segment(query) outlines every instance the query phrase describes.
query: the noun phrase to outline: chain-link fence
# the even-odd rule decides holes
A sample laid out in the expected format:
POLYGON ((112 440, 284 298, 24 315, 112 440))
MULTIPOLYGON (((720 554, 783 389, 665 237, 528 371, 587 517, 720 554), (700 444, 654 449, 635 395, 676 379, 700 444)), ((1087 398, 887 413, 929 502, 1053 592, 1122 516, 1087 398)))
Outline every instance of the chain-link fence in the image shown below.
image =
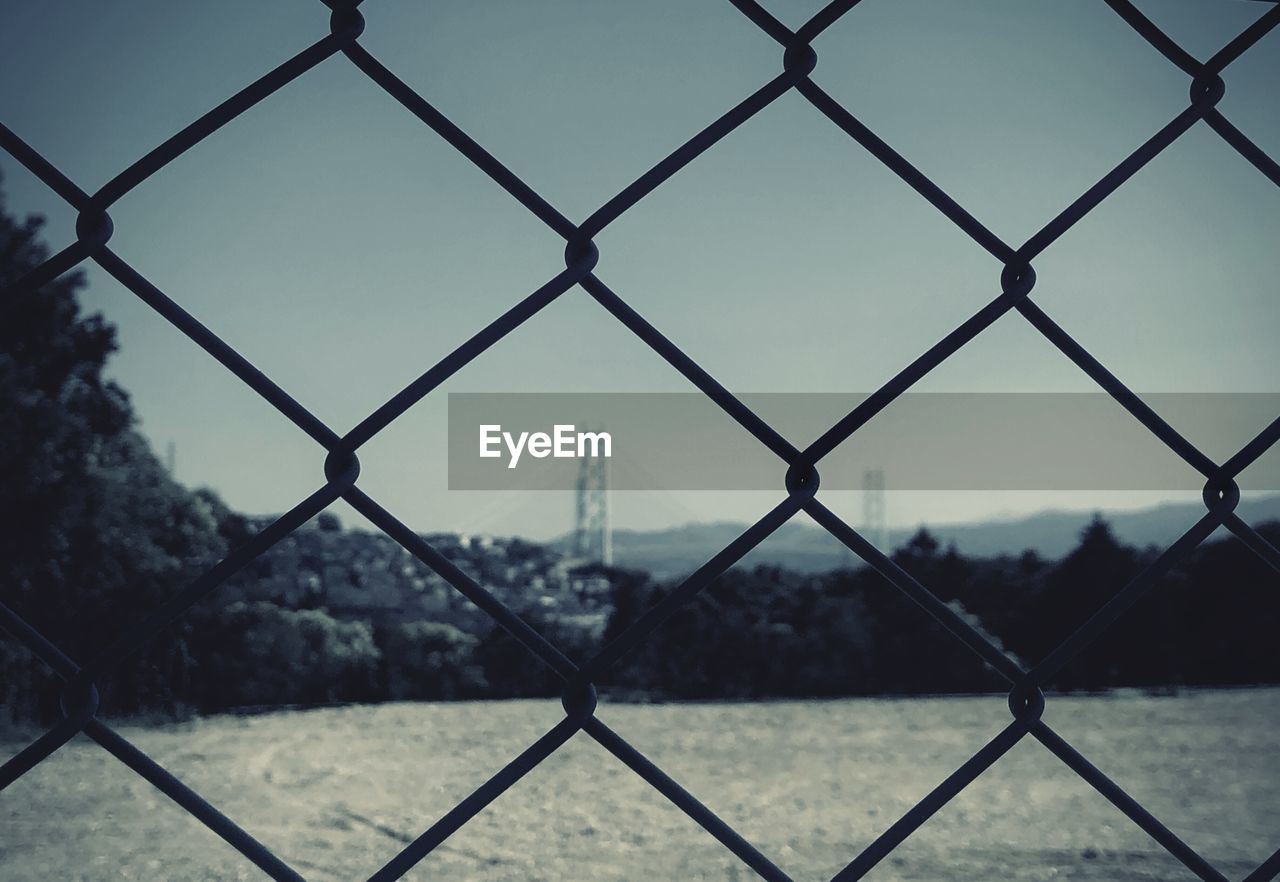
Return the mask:
MULTIPOLYGON (((1216 463, 1184 438, 1063 329, 1032 298, 1035 258, 1162 151, 1201 121, 1278 187, 1280 166, 1216 109, 1226 89, 1223 73, 1280 22, 1280 4, 1264 8, 1260 18, 1206 61, 1198 61, 1125 0, 1105 0, 1120 20, 1190 78, 1189 105, 1019 247, 1002 241, 816 83, 814 39, 857 5, 857 0, 834 1, 794 32, 753 0, 731 0, 736 8, 782 48, 782 71, 576 225, 369 53, 359 41, 365 23, 356 3, 328 0, 331 33, 243 89, 138 160, 91 195, 1 124, 0 146, 79 212, 75 240, 2 294, 5 299, 21 296, 90 259, 230 370, 327 451, 322 486, 90 659, 74 661, 8 608, 0 604, 0 626, 62 677, 64 718, 0 767, 0 788, 8 786, 81 731, 213 830, 275 880, 300 880, 302 875, 98 718, 95 681, 274 544, 340 498, 450 583, 563 680, 564 718, 379 869, 370 880, 398 879, 508 788, 580 731, 591 737, 685 812, 764 879, 787 880, 786 873, 595 715, 595 682, 678 609, 800 511, 807 514, 930 614, 1008 682, 1012 722, 835 875, 842 882, 861 878, 931 816, 1024 738, 1033 737, 1201 879, 1225 882, 1224 876, 1043 721, 1044 687, 1210 534, 1224 526, 1278 571, 1280 552, 1234 513, 1241 494, 1234 478, 1280 439, 1280 417, 1225 462, 1216 463), (344 435, 330 428, 110 249, 112 205, 207 136, 327 59, 343 56, 566 241, 564 269, 443 358, 344 435), (588 662, 578 666, 515 613, 358 487, 358 449, 439 385, 575 285, 585 291, 776 455, 786 494, 772 510, 675 588, 588 662), (698 156, 792 89, 1002 263, 997 295, 809 445, 799 448, 768 425, 597 276, 595 236, 698 156), (1008 312, 1017 312, 1203 478, 1206 513, 1068 638, 1030 670, 1015 661, 824 505, 817 497, 820 461, 910 387, 1008 312)), ((1280 874, 1280 850, 1246 876, 1246 882, 1262 882, 1280 874)))

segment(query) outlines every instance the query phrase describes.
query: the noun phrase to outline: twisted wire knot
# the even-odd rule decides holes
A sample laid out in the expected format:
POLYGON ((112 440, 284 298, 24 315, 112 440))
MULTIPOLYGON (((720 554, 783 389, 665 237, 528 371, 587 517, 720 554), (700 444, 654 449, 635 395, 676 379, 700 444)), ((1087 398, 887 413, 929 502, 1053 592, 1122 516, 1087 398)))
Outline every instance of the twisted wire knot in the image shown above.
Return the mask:
POLYGON ((1036 280, 1035 270, 1027 263, 1008 263, 1002 270, 1000 280, 1002 297, 1008 301, 1016 302, 1026 298, 1034 287, 1036 280))
POLYGON ((585 722, 592 717, 597 706, 598 698, 596 687, 589 680, 575 679, 567 683, 561 695, 561 703, 567 717, 581 724, 585 722))
POLYGON ((1220 475, 1209 479, 1205 484, 1202 494, 1203 500, 1210 513, 1220 518, 1224 518, 1235 510, 1240 501, 1241 491, 1234 479, 1226 475, 1220 475))
POLYGON ((1038 723, 1042 717, 1045 708, 1046 698, 1041 688, 1029 682, 1017 684, 1010 692, 1008 698, 1008 706, 1014 718, 1028 726, 1038 723))
POLYGON ((347 44, 353 43, 363 33, 365 26, 365 20, 362 14, 357 10, 360 0, 335 5, 330 18, 330 32, 347 44))
POLYGON ((360 462, 355 452, 341 448, 335 448, 326 456, 323 467, 326 480, 344 492, 354 486, 360 473, 360 462))
POLYGON ((1225 94, 1225 82, 1220 75, 1206 72, 1200 74, 1193 79, 1189 89, 1189 95, 1192 106, 1198 110, 1202 115, 1215 107, 1225 94))
POLYGON ((91 204, 80 211, 76 219, 75 230, 78 241, 95 251, 105 246, 114 233, 114 225, 107 211, 91 204))
POLYGON ((820 476, 815 464, 802 458, 792 463, 785 475, 784 481, 787 492, 791 496, 806 500, 811 499, 815 496, 820 484, 820 476))
POLYGON ((583 278, 593 270, 599 261, 599 250, 593 241, 589 238, 572 237, 567 242, 564 253, 564 260, 567 268, 576 272, 583 278))
POLYGON ((800 73, 803 78, 809 76, 815 68, 818 60, 816 52, 808 42, 797 39, 785 48, 783 58, 783 70, 788 73, 800 73))

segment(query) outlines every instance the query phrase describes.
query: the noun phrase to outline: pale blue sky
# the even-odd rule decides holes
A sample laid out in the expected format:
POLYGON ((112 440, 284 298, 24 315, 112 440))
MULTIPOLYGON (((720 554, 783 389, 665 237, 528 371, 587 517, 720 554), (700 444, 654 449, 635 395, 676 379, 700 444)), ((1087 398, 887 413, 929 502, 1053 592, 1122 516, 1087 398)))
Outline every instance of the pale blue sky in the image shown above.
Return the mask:
MULTIPOLYGON (((114 250, 341 433, 450 349, 561 269, 563 242, 343 59, 336 56, 200 144, 114 206, 114 250)), ((734 391, 871 391, 994 295, 1000 266, 796 94, 787 94, 601 233, 598 276, 734 391)), ((866 0, 818 40, 816 80, 1006 241, 1020 243, 1186 105, 1188 81, 1098 0, 936 3, 866 0)), ((641 2, 369 2, 362 44, 575 221, 781 69, 780 49, 724 0, 641 2)), ((1279 191, 1201 124, 1037 259, 1036 302, 1135 389, 1155 391, 1275 391, 1279 191)), ((0 119, 90 191, 179 128, 327 32, 327 12, 316 0, 82 3, 6 4, 0 39, 0 119)), ((680 391, 690 386, 588 297, 575 289, 486 354, 364 448, 362 487, 419 530, 468 529, 546 537, 570 528, 571 500, 559 495, 445 492, 445 391, 680 391)), ((321 453, 309 439, 103 273, 91 269, 88 303, 119 325, 122 350, 112 363, 158 449, 175 441, 181 480, 213 486, 244 511, 283 511, 321 483, 321 453)), ((1016 315, 1006 316, 916 388, 934 391, 1090 391, 1090 381, 1016 315)), ((1154 502, 1148 494, 912 494, 890 496, 891 523, 965 520, 1053 505, 1127 507, 1154 502)), ((1222 111, 1262 147, 1280 156, 1280 34, 1272 34, 1227 71, 1222 111)), ((1192 53, 1206 58, 1268 8, 1246 0, 1169 0, 1139 5, 1192 53)), ((616 496, 619 526, 656 526, 692 519, 754 519, 777 499, 766 493, 616 496)), ((10 210, 46 213, 53 247, 70 242, 74 214, 7 157, 0 157, 10 210)), ((765 4, 794 27, 819 4, 765 4)), ((837 494, 830 502, 857 522, 857 494, 837 494)))

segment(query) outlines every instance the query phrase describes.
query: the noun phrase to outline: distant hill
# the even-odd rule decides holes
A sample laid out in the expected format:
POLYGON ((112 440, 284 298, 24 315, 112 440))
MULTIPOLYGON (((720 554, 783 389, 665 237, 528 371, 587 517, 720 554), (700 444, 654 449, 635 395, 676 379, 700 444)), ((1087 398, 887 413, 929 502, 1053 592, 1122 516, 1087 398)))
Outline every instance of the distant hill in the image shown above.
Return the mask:
MULTIPOLYGON (((1076 545, 1080 530, 1093 518, 1093 512, 1048 511, 1023 518, 972 524, 926 525, 930 532, 944 545, 954 543, 961 552, 972 557, 1019 553, 1029 548, 1048 558, 1062 557, 1076 545)), ((740 523, 716 522, 651 531, 615 530, 613 536, 615 565, 647 570, 662 578, 688 574, 737 537, 748 525, 740 523)), ((842 545, 822 529, 808 523, 788 522, 745 559, 744 565, 775 564, 801 572, 823 572, 848 564, 852 558, 842 545)), ((1133 512, 1102 513, 1122 541, 1138 547, 1169 544, 1205 512, 1202 505, 1173 503, 1133 512)), ((1241 502, 1237 512, 1251 524, 1280 520, 1280 495, 1241 502)), ((888 545, 899 548, 916 530, 890 530, 888 545)), ((564 551, 570 547, 571 537, 563 537, 551 544, 564 551)))

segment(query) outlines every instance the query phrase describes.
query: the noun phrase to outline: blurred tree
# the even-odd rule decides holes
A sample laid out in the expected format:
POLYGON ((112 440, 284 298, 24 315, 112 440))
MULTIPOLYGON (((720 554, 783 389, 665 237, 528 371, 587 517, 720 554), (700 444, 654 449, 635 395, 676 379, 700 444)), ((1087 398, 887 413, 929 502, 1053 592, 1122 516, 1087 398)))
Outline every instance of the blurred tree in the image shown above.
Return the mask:
MULTIPOLYGON (((496 624, 488 624, 475 651, 476 662, 481 668, 491 697, 547 697, 559 695, 564 685, 557 675, 517 640, 496 624)), ((513 608, 525 621, 571 659, 580 662, 590 657, 599 647, 582 629, 564 622, 536 605, 513 608)))
POLYGON ((375 683, 380 654, 369 623, 337 621, 321 610, 289 610, 264 602, 235 602, 217 611, 195 634, 197 665, 192 692, 201 710, 210 711, 250 705, 319 704, 340 701, 367 701, 380 698, 375 683))
POLYGON ((907 568, 913 563, 934 561, 938 553, 939 544, 936 538, 925 528, 921 527, 904 545, 895 551, 893 558, 900 566, 907 568))
MULTIPOLYGON (((103 375, 104 365, 115 348, 114 329, 98 315, 82 315, 77 299, 85 278, 75 271, 5 303, 5 319, 0 324, 0 544, 0 598, 74 658, 84 660, 177 589, 201 566, 224 553, 230 521, 222 521, 213 494, 194 495, 174 482, 133 427, 134 417, 126 394, 103 375)), ((99 685, 105 708, 118 711, 174 706, 190 663, 181 626, 168 632, 99 685)), ((49 717, 57 712, 57 684, 40 663, 11 645, 0 657, 5 688, 0 694, 14 716, 49 717)), ((12 284, 42 262, 48 253, 37 237, 41 222, 34 217, 15 222, 0 203, 0 288, 12 284)))
MULTIPOLYGON (((1028 605, 1026 621, 1010 637, 1025 657, 1036 663, 1086 622, 1122 589, 1139 571, 1141 563, 1138 551, 1120 543, 1102 516, 1096 513, 1091 522, 1081 531, 1079 545, 1047 573, 1039 596, 1028 605)), ((1132 639, 1118 624, 1105 633, 1060 673, 1052 685, 1057 687, 1099 689, 1118 684, 1124 679, 1124 657, 1116 652, 1132 639)), ((1126 625, 1133 620, 1131 610, 1121 622, 1126 625)))
MULTIPOLYGON (((1280 683, 1280 654, 1276 650, 1280 627, 1280 575, 1234 536, 1202 546, 1175 576, 1173 587, 1179 592, 1179 623, 1176 644, 1166 649, 1180 682, 1198 685, 1224 685, 1238 683, 1280 683)), ((1280 521, 1256 525, 1257 530, 1273 547, 1280 547, 1280 521)))
POLYGON ((449 624, 421 621, 399 624, 387 628, 381 638, 387 681, 387 697, 393 700, 440 700, 473 697, 483 694, 486 684, 483 670, 476 661, 476 651, 480 639, 449 624))

